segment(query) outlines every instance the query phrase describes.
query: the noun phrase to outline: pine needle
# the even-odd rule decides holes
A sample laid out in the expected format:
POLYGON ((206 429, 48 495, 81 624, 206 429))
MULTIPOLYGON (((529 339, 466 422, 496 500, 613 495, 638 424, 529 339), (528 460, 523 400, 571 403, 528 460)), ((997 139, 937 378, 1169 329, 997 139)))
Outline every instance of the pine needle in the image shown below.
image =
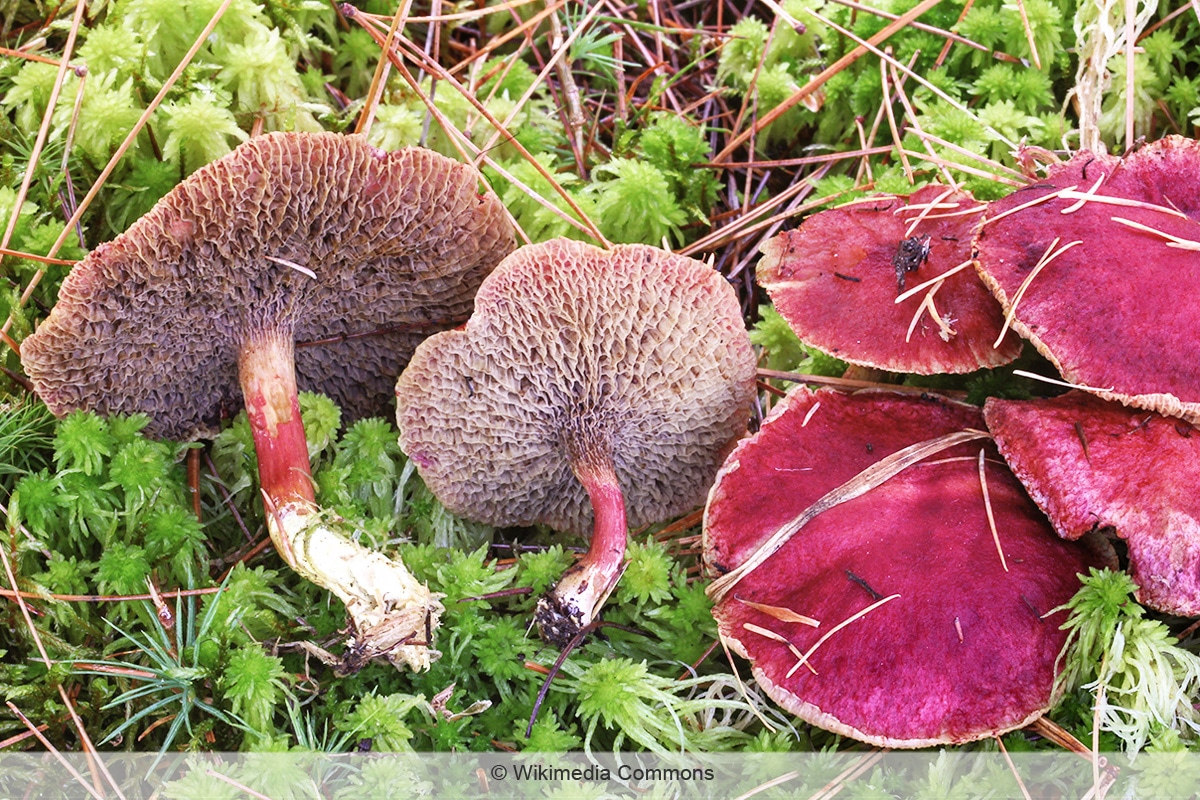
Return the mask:
POLYGON ((994 223, 1006 217, 1020 212, 1032 207, 1063 197, 1068 192, 1074 191, 1077 187, 1075 184, 1070 187, 1043 195, 1033 200, 1020 204, 1009 209, 994 216, 986 218, 981 224, 981 228, 994 223))
POLYGON ((797 623, 811 627, 819 627, 819 621, 811 617, 799 613, 789 608, 754 602, 735 596, 736 601, 781 621, 797 623))
POLYGON ((1022 23, 1027 43, 1030 49, 1033 62, 1035 67, 1040 70, 1042 66, 1033 33, 1025 6, 1024 0, 1016 0, 1016 4, 1022 23))
POLYGON ((859 40, 859 45, 836 62, 823 70, 786 100, 758 119, 749 131, 744 131, 731 139, 723 150, 714 157, 714 162, 723 162, 739 147, 752 137, 826 83, 831 78, 866 54, 871 46, 879 44, 938 4, 942 0, 923 0, 919 4, 890 23, 864 43, 859 40))
POLYGON ((985 469, 985 450, 981 447, 978 457, 978 470, 988 524, 1004 571, 1009 572, 1000 540, 991 504, 985 469))
MULTIPOLYGON (((1085 192, 1076 191, 1074 187, 1057 192, 1056 196, 1062 199, 1072 199, 1081 201, 1063 210, 1059 213, 1067 214, 1079 210, 1084 204, 1093 202, 1103 204, 1140 209, 1165 213, 1177 218, 1191 222, 1191 218, 1177 209, 1167 206, 1122 197, 1094 194, 1094 188, 1085 192)), ((1010 211, 1019 210, 1015 208, 1010 211)))
POLYGON ((974 260, 967 260, 924 282, 907 290, 900 295, 897 296, 894 302, 898 304, 935 284, 939 284, 948 278, 964 270, 973 265, 974 260))
POLYGON ((890 601, 900 598, 901 594, 892 594, 877 601, 850 616, 821 636, 813 646, 801 656, 799 661, 789 671, 785 676, 789 678, 803 665, 807 664, 813 654, 831 637, 842 629, 890 601))
POLYGON ((955 193, 956 189, 952 187, 946 189, 928 203, 919 205, 919 212, 909 223, 904 235, 906 239, 912 237, 916 229, 934 210, 952 209, 958 207, 959 203, 942 203, 945 199, 955 193))
POLYGON ((1006 313, 1004 323, 998 336, 993 345, 994 348, 998 348, 1006 335, 1013 321, 1018 305, 1023 298, 1028 287, 1044 268, 1056 258, 1077 245, 1082 244, 1082 240, 1076 240, 1065 245, 1057 250, 1054 250, 1061 238, 1057 236, 1052 242, 1016 292, 1006 313))
POLYGON ((719 601, 743 579, 766 561, 804 527, 823 512, 863 495, 905 469, 929 457, 959 444, 988 437, 987 433, 970 428, 913 444, 893 453, 868 467, 841 485, 828 492, 794 518, 785 523, 759 545, 741 565, 712 582, 705 592, 715 601, 719 601))
POLYGON ((1077 389, 1095 394, 1112 393, 1116 387, 1101 388, 1054 379, 1041 375, 1023 370, 1014 370, 1013 375, 1035 380, 1057 386, 1073 389, 1077 389))
POLYGON ((1143 224, 1121 217, 1110 217, 1112 221, 1140 231, 1150 233, 1168 240, 1165 246, 1190 251, 1200 252, 1200 241, 1191 240, 1176 236, 1143 224))
MULTIPOLYGON (((378 61, 367 93, 364 107, 360 113, 354 133, 365 135, 369 134, 390 70, 390 63, 388 58, 381 56, 378 61)), ((383 54, 392 52, 397 33, 403 30, 404 24, 412 5, 412 0, 407 0, 398 6, 395 13, 392 17, 387 34, 382 45, 383 54)))

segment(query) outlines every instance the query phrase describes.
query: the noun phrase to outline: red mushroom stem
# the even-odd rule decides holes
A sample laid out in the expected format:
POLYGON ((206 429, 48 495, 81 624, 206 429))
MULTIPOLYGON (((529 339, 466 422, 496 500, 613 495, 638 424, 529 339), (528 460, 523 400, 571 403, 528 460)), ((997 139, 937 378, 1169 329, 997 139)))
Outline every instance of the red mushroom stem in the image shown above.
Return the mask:
POLYGON ((383 656, 396 665, 404 664, 416 670, 426 669, 437 654, 428 640, 443 608, 437 597, 411 575, 401 562, 359 545, 341 530, 340 521, 316 505, 306 438, 299 407, 293 357, 294 345, 290 333, 270 332, 248 338, 239 355, 239 377, 255 445, 269 533, 279 553, 298 574, 335 594, 345 605, 361 648, 350 647, 355 660, 383 656))
POLYGON ((300 416, 294 366, 294 346, 291 337, 272 333, 249 339, 239 354, 239 377, 256 450, 261 488, 277 507, 289 502, 304 501, 315 503, 305 432, 300 416))
POLYGON ((568 447, 573 472, 588 494, 593 509, 594 523, 589 549, 583 558, 565 572, 557 584, 539 600, 535 617, 543 640, 563 648, 583 629, 595 621, 601 607, 611 593, 625 568, 624 556, 628 537, 624 499, 611 457, 598 447, 568 447))

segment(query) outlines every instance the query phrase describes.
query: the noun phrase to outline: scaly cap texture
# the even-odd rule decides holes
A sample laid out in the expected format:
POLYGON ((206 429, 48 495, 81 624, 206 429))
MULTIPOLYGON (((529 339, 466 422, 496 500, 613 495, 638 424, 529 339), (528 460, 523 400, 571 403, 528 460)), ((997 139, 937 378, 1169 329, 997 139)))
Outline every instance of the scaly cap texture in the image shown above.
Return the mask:
POLYGON ((1138 600, 1161 611, 1188 616, 1200 615, 1200 435, 1200 431, 1183 420, 1128 407, 1075 390, 1056 398, 1027 401, 988 400, 983 413, 1001 454, 1062 537, 1075 540, 1094 530, 1111 528, 1128 544, 1129 570, 1138 585, 1138 600))
POLYGON ((1200 418, 1200 257, 1200 142, 1173 135, 1140 148, 1123 159, 1089 152, 1078 153, 1071 161, 1052 169, 1047 179, 991 204, 976 240, 977 270, 1007 311, 1013 314, 1013 327, 1054 364, 1066 380, 1108 399, 1194 421, 1200 418))

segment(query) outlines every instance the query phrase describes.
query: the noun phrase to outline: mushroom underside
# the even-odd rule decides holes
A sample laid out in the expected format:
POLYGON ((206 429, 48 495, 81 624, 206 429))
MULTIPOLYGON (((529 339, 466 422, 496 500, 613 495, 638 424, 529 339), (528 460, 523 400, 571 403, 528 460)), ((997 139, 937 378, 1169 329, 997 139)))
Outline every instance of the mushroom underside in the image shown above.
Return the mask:
POLYGON ((498 200, 477 194, 477 175, 469 168, 421 148, 386 153, 368 145, 364 138, 322 132, 260 135, 192 174, 118 238, 93 250, 67 277, 50 317, 22 345, 22 361, 38 393, 57 415, 84 407, 104 414, 144 412, 151 418, 148 434, 185 440, 214 434, 222 419, 244 404, 253 434, 268 529, 279 553, 297 572, 343 599, 350 617, 355 662, 377 656, 420 669, 437 656, 430 641, 441 603, 396 560, 361 546, 344 522, 316 506, 297 394, 297 366, 307 385, 348 403, 348 418, 386 406, 391 380, 418 337, 465 320, 478 282, 513 246, 511 229, 498 200))
POLYGON ((591 624, 623 569, 627 524, 641 526, 699 506, 729 444, 744 432, 754 391, 755 361, 734 292, 722 276, 703 263, 647 246, 626 244, 607 251, 570 240, 555 240, 515 251, 483 282, 466 329, 439 334, 421 344, 396 386, 401 445, 438 499, 455 514, 496 525, 541 523, 580 534, 592 529, 592 544, 585 558, 567 573, 538 609, 542 635, 561 645, 591 624))

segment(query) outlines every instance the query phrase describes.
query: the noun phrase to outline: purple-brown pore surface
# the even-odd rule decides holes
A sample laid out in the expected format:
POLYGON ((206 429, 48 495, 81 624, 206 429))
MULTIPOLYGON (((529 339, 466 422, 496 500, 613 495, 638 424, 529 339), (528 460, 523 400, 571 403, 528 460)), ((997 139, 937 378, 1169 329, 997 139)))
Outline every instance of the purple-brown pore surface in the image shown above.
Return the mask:
POLYGON ((1053 362, 1065 379, 1110 399, 1170 415, 1195 419, 1200 413, 1200 251, 1200 142, 1173 136, 1142 147, 1124 158, 1081 152, 1069 162, 1052 169, 1047 179, 991 204, 976 240, 977 269, 1007 311, 1016 305, 1013 327, 1053 362))
POLYGON ((21 359, 39 395, 58 416, 81 407, 101 414, 146 413, 149 435, 179 439, 212 436, 223 418, 244 402, 254 440, 268 531, 280 555, 296 572, 342 599, 350 618, 351 640, 343 666, 354 670, 373 657, 424 670, 438 655, 431 646, 442 605, 398 560, 363 546, 351 526, 316 506, 297 388, 310 388, 332 396, 351 419, 387 407, 388 387, 421 337, 467 318, 478 283, 514 245, 511 227, 497 198, 480 194, 474 169, 416 147, 390 153, 371 147, 364 137, 324 133, 280 133, 259 136, 192 174, 124 233, 90 253, 67 277, 51 315, 22 344, 21 359), (297 342, 331 341, 297 351, 297 342))
MULTIPOLYGON (((821 513, 719 599, 714 611, 722 638, 752 662, 755 675, 775 702, 813 724, 882 746, 913 747, 969 741, 1023 726, 1045 712, 1054 701, 1055 660, 1065 642, 1064 612, 1050 613, 1079 589, 1077 574, 1108 562, 1087 545, 1059 540, 990 446, 979 440, 951 447, 904 470, 864 494, 821 513), (1004 555, 1003 563, 987 519, 977 457, 983 446, 988 493, 1004 555), (788 611, 818 620, 817 627, 789 621, 788 611)), ((792 392, 754 437, 743 441, 727 460, 710 495, 705 521, 704 552, 709 569, 722 574, 746 561, 758 545, 810 505, 879 460, 906 447, 958 431, 984 427, 978 409, 936 398, 879 393, 844 394, 801 390, 792 392)))
POLYGON ((969 372, 1010 362, 1020 353, 1021 341, 1011 332, 995 347, 1003 322, 1002 309, 970 267, 972 236, 985 207, 967 194, 932 185, 907 196, 883 195, 811 215, 796 229, 777 236, 765 245, 756 276, 779 312, 803 342, 851 363, 890 371, 923 374, 969 372), (957 272, 897 303, 898 295, 957 268, 957 272))
POLYGON ((494 525, 547 524, 559 530, 593 533, 589 550, 538 604, 537 621, 542 637, 562 647, 590 626, 623 571, 627 524, 640 527, 687 511, 701 503, 725 454, 745 431, 755 391, 755 359, 733 287, 707 264, 644 245, 619 245, 607 251, 563 238, 515 250, 483 283, 476 298, 476 310, 463 330, 446 331, 422 343, 396 385, 399 441, 430 489, 451 512, 494 525))
POLYGON ((239 352, 252 335, 279 335, 296 342, 295 367, 299 388, 331 395, 350 419, 388 412, 395 378, 418 343, 432 333, 466 321, 480 281, 513 246, 513 234, 497 199, 479 194, 477 173, 433 152, 414 147, 389 153, 368 145, 364 137, 325 133, 278 133, 257 137, 192 174, 119 237, 94 249, 66 278, 52 313, 22 345, 22 361, 39 395, 57 415, 81 407, 105 414, 146 412, 151 418, 147 433, 173 439, 208 438, 242 405, 237 369, 239 352))
POLYGON ((1183 420, 1124 406, 1080 392, 1071 392, 1056 398, 1031 401, 988 400, 983 413, 1002 455, 1063 538, 1076 539, 1094 530, 1112 529, 1128 545, 1129 571, 1139 587, 1138 600, 1158 610, 1189 616, 1200 616, 1200 450, 1200 431, 1183 420))

